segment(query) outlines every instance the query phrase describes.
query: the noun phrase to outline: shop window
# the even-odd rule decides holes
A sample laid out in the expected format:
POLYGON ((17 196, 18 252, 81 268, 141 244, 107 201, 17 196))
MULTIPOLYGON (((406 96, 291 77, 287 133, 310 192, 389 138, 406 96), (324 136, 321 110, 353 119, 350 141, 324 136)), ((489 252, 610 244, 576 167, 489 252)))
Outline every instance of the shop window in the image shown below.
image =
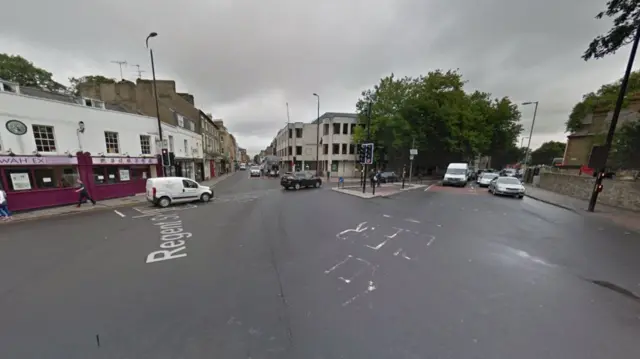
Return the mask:
POLYGON ((132 180, 145 180, 150 177, 149 176, 149 172, 148 168, 140 168, 132 167, 130 171, 130 175, 132 180))
POLYGON ((33 170, 33 174, 37 188, 42 189, 50 188, 54 188, 58 187, 59 183, 59 179, 55 176, 55 172, 53 168, 38 168, 33 170))
POLYGON ((118 176, 119 180, 124 182, 132 180, 131 179, 131 172, 129 168, 127 167, 119 167, 118 170, 118 176))
POLYGON ((93 171, 94 181, 95 184, 103 184, 107 183, 106 180, 105 176, 106 168, 104 167, 93 167, 93 171))
POLYGON ((79 178, 79 176, 76 168, 71 167, 69 168, 62 168, 61 171, 62 172, 61 177, 60 184, 61 182, 61 187, 66 188, 71 187, 75 187, 76 184, 79 178))
POLYGON ((105 141, 107 152, 108 153, 120 153, 119 148, 119 141, 118 134, 117 132, 113 132, 105 131, 105 141))
POLYGON ((150 136, 146 135, 140 135, 140 139, 141 151, 142 154, 151 154, 150 136))
POLYGON ((37 150, 39 152, 56 152, 56 147, 54 134, 54 130, 53 126, 32 125, 32 128, 37 150))
POLYGON ((108 166, 110 167, 106 167, 106 179, 108 184, 113 184, 119 182, 118 173, 118 168, 114 166, 108 166))
POLYGON ((29 169, 10 169, 5 170, 8 186, 8 191, 22 191, 31 190, 33 187, 33 180, 31 172, 29 169))

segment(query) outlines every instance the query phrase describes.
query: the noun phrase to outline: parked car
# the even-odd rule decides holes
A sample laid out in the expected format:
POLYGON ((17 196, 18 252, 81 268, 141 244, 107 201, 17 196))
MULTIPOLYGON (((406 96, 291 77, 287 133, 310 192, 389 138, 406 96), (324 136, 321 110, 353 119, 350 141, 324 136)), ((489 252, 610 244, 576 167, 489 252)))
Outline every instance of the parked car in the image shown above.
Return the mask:
POLYGON ((477 184, 481 187, 488 187, 491 181, 499 176, 497 173, 485 172, 478 177, 477 184))
POLYGON ((158 177, 147 179, 146 186, 146 197, 148 201, 163 208, 175 203, 183 203, 197 201, 209 202, 214 196, 213 188, 203 186, 188 178, 178 177, 158 177))
POLYGON ((380 183, 391 183, 399 181, 399 179, 398 175, 394 172, 382 172, 380 175, 380 183))
POLYGON ((239 169, 242 170, 246 170, 246 165, 245 163, 241 163, 239 166, 239 169))
POLYGON ((295 173, 284 175, 281 179, 281 183, 282 187, 286 190, 293 188, 297 190, 303 187, 305 188, 312 187, 319 188, 322 184, 322 179, 311 172, 293 172, 295 173))
POLYGON ((525 188, 522 184, 517 178, 509 176, 502 176, 494 179, 490 182, 489 186, 488 191, 494 195, 506 195, 516 197, 522 199, 525 192, 525 188))
POLYGON ((261 175, 261 171, 259 166, 252 166, 250 169, 250 177, 260 177, 261 175))

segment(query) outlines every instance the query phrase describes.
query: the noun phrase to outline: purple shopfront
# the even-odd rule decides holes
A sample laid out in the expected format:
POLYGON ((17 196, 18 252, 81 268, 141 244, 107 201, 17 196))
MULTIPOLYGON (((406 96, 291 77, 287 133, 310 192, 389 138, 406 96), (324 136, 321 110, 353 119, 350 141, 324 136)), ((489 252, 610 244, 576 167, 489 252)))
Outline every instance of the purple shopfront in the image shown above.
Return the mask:
POLYGON ((0 187, 7 192, 9 208, 13 211, 26 210, 72 204, 78 201, 77 180, 81 179, 85 184, 91 196, 97 200, 130 196, 145 192, 146 179, 152 175, 151 167, 156 167, 158 162, 156 158, 128 157, 93 157, 88 153, 79 153, 75 156, 0 156, 0 187))
POLYGON ((61 205, 72 203, 77 200, 78 196, 73 187, 77 181, 78 175, 78 157, 70 156, 0 156, 0 185, 7 194, 9 208, 14 211, 61 205))
POLYGON ((99 200, 122 197, 131 196, 145 192, 146 181, 151 175, 151 167, 156 166, 158 162, 156 158, 146 157, 89 157, 91 168, 86 171, 82 170, 85 165, 81 164, 81 171, 90 177, 86 183, 91 183, 88 187, 90 193, 95 200, 99 200))

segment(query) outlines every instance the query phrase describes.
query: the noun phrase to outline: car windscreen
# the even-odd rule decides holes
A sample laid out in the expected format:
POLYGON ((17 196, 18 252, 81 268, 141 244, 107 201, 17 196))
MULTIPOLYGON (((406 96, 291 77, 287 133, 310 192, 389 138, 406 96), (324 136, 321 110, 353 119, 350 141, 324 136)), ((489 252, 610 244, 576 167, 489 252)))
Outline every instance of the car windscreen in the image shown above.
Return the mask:
POLYGON ((482 178, 485 179, 494 179, 494 178, 498 177, 498 175, 494 173, 484 173, 483 175, 482 173, 482 178))
POLYGON ((511 185, 520 185, 521 183, 518 179, 514 178, 501 178, 496 181, 500 184, 511 185))
POLYGON ((463 168, 448 168, 446 174, 455 175, 465 175, 467 172, 467 170, 463 168))
POLYGON ((393 172, 385 172, 381 173, 381 176, 386 177, 396 176, 395 175, 395 173, 393 172))

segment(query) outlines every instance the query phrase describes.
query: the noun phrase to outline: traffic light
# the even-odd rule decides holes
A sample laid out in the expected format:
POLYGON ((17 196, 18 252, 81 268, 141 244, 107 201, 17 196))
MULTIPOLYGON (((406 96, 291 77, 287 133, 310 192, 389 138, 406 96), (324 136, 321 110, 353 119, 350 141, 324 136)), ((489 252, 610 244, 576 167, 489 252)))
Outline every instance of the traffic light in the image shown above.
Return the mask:
POLYGON ((596 188, 596 191, 599 193, 601 193, 603 189, 603 184, 598 184, 596 188))
POLYGON ((373 164, 374 154, 374 144, 372 143, 367 143, 362 145, 362 152, 361 156, 363 157, 362 162, 363 163, 368 165, 373 164))
POLYGON ((162 162, 164 166, 170 166, 170 158, 169 153, 167 149, 162 149, 162 162))
POLYGON ((358 161, 359 163, 364 164, 365 160, 365 157, 364 144, 358 144, 356 147, 359 160, 358 161))

